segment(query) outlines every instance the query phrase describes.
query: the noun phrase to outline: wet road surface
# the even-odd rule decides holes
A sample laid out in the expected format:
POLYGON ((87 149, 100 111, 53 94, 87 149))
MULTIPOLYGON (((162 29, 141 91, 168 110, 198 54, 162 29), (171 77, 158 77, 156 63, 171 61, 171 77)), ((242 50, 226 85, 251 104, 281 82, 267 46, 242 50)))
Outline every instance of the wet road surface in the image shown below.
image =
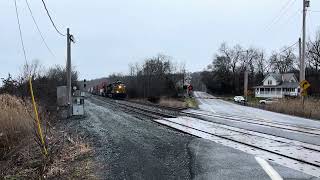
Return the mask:
MULTIPOLYGON (((245 180, 254 179, 270 179, 270 177, 257 161, 255 157, 251 155, 235 149, 218 144, 208 140, 189 135, 163 125, 158 124, 152 120, 134 113, 126 113, 122 111, 116 106, 104 102, 94 97, 89 97, 86 101, 85 105, 86 111, 86 118, 73 121, 70 125, 71 128, 77 129, 78 133, 83 134, 92 140, 92 145, 95 150, 95 158, 99 165, 97 172, 102 179, 227 179, 241 179, 245 180)), ((273 163, 272 166, 279 174, 284 179, 317 179, 311 176, 273 163)))

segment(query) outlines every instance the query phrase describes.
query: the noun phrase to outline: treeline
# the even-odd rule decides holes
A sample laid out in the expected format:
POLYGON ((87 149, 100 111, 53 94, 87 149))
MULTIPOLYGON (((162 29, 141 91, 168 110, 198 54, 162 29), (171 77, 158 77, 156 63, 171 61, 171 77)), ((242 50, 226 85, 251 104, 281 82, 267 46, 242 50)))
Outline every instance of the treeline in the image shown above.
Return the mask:
MULTIPOLYGON (((48 69, 44 69, 40 64, 39 61, 34 61, 29 64, 25 64, 22 69, 22 71, 15 79, 9 74, 7 78, 2 79, 3 86, 0 89, 0 94, 5 93, 20 97, 23 99, 27 99, 30 97, 29 82, 28 83, 29 77, 32 77, 32 81, 34 94, 37 101, 41 103, 42 107, 50 111, 55 112, 56 108, 57 96, 57 86, 62 86, 66 85, 66 71, 64 67, 57 65, 48 69)), ((76 71, 72 71, 72 86, 77 86, 78 75, 76 71)))
POLYGON ((113 74, 108 77, 109 82, 120 80, 126 84, 128 96, 132 98, 158 98, 163 96, 170 97, 178 96, 184 83, 186 72, 184 65, 178 65, 173 63, 171 57, 161 54, 154 57, 148 58, 141 64, 137 63, 129 65, 129 75, 113 74))
MULTIPOLYGON (((218 94, 243 94, 244 74, 246 67, 248 68, 249 79, 248 84, 249 88, 254 86, 261 85, 264 78, 269 72, 284 73, 295 73, 296 77, 299 78, 299 57, 298 48, 284 46, 280 51, 273 51, 269 57, 267 57, 265 51, 262 49, 252 47, 248 49, 245 48, 240 45, 230 46, 223 42, 214 57, 211 64, 209 64, 206 70, 201 73, 202 82, 206 85, 207 89, 213 93, 218 94)), ((308 92, 312 95, 320 95, 320 70, 319 72, 320 64, 320 30, 315 39, 311 39, 307 42, 306 67, 306 78, 312 85, 308 92)))

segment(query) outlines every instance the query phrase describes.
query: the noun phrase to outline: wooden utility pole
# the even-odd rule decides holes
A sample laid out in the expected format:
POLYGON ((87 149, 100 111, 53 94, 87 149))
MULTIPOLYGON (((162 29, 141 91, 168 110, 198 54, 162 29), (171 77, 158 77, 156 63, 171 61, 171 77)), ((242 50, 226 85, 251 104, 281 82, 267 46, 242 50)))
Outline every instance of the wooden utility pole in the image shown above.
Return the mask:
MULTIPOLYGON (((300 70, 300 82, 304 81, 305 79, 305 66, 306 48, 306 15, 307 9, 310 5, 310 0, 303 0, 303 14, 302 31, 303 29, 302 36, 302 46, 301 53, 300 70)), ((303 106, 304 108, 304 97, 302 93, 302 88, 300 88, 301 98, 303 106)))
POLYGON ((248 91, 248 65, 249 61, 248 63, 249 59, 249 51, 247 50, 246 52, 247 54, 245 66, 244 79, 244 96, 247 101, 248 91))
POLYGON ((72 91, 71 84, 71 75, 72 77, 71 68, 71 45, 72 37, 71 37, 69 28, 67 28, 67 62, 66 66, 67 84, 67 93, 68 111, 68 116, 69 118, 72 114, 72 98, 71 89, 72 91))
POLYGON ((301 54, 300 69, 300 82, 304 80, 305 80, 305 66, 306 46, 306 15, 307 7, 309 7, 310 1, 308 0, 303 0, 303 21, 302 26, 303 24, 302 30, 303 28, 302 37, 302 50, 301 54))
MULTIPOLYGON (((299 56, 300 68, 301 70, 302 62, 302 53, 301 55, 302 51, 302 46, 301 48, 302 44, 301 39, 300 37, 298 41, 299 43, 299 56)), ((301 76, 301 72, 299 77, 300 81, 302 77, 301 76)))

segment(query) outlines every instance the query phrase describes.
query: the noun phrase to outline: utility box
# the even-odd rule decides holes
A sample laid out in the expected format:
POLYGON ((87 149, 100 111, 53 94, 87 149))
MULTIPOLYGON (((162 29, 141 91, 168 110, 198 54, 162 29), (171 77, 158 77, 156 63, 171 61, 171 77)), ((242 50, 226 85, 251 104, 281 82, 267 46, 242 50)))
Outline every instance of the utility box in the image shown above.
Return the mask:
POLYGON ((67 88, 66 86, 60 86, 58 87, 57 88, 57 105, 60 106, 68 106, 67 97, 68 97, 67 88))
POLYGON ((70 109, 69 108, 67 98, 68 97, 67 88, 66 86, 60 86, 58 87, 57 88, 57 109, 58 115, 60 119, 67 119, 69 115, 69 113, 68 113, 70 109))
POLYGON ((82 93, 78 90, 74 93, 73 102, 72 108, 73 112, 72 112, 74 116, 84 116, 84 98, 85 98, 83 93, 82 93))

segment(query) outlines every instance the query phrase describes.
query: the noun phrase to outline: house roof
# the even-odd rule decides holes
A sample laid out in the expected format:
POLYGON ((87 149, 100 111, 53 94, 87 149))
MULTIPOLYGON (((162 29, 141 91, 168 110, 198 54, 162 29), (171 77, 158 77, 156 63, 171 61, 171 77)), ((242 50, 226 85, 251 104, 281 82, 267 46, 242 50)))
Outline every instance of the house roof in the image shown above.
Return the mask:
POLYGON ((289 82, 292 77, 296 78, 294 79, 297 80, 297 79, 294 74, 295 73, 285 73, 281 74, 275 73, 270 73, 263 79, 263 83, 269 76, 271 76, 278 82, 289 82))
POLYGON ((280 86, 283 88, 295 88, 299 87, 299 83, 297 82, 283 82, 280 86))
POLYGON ((284 73, 286 74, 282 74, 282 81, 285 82, 289 82, 292 77, 294 77, 295 79, 296 80, 297 80, 295 76, 294 73, 284 73))
POLYGON ((258 86, 253 87, 256 88, 288 88, 295 88, 299 87, 299 83, 297 79, 294 74, 295 73, 288 73, 280 74, 274 73, 270 73, 264 78, 263 82, 270 76, 271 76, 280 84, 276 85, 258 86), (293 78, 292 77, 297 81, 295 82, 291 82, 289 81, 293 78))
POLYGON ((263 82, 270 76, 272 76, 277 82, 281 82, 282 78, 281 79, 281 74, 271 73, 270 73, 263 79, 262 83, 263 82))
POLYGON ((299 83, 297 82, 285 82, 279 85, 275 85, 261 86, 256 86, 252 88, 295 88, 299 87, 299 83))

